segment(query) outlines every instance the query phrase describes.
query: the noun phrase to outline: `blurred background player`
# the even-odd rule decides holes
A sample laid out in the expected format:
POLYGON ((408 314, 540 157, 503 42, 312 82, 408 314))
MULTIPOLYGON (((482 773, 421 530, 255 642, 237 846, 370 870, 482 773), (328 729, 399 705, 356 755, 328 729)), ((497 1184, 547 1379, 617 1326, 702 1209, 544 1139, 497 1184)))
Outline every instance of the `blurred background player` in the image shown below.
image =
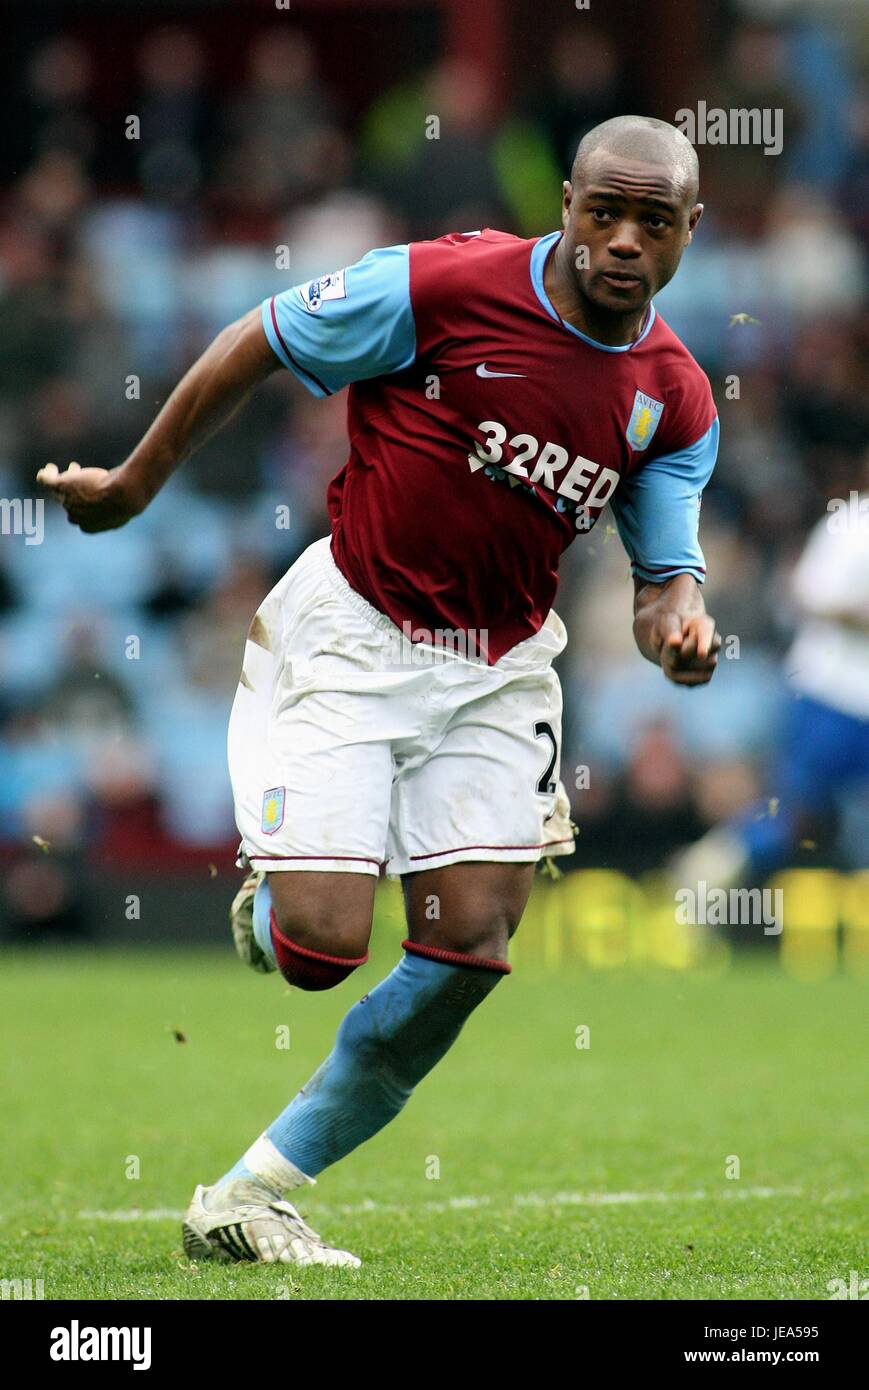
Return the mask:
POLYGON ((849 795, 864 801, 869 781, 869 493, 853 491, 848 498, 838 499, 813 529, 792 575, 792 591, 801 621, 785 665, 791 691, 782 736, 768 772, 767 795, 727 823, 715 828, 673 862, 673 876, 681 886, 704 879, 710 885, 724 887, 769 876, 797 855, 802 846, 816 847, 816 837, 849 795))

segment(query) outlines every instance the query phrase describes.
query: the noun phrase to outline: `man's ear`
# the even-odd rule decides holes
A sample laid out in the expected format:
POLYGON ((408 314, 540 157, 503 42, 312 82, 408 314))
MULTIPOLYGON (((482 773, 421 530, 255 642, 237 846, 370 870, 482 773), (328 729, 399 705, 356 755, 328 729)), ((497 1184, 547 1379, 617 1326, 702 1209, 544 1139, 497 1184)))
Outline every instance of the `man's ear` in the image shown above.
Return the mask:
POLYGON ((563 183, 562 220, 563 227, 567 227, 573 191, 571 182, 566 179, 563 183))
POLYGON ((689 215, 688 224, 688 230, 685 245, 689 244, 692 239, 693 233, 699 222, 704 210, 704 204, 697 203, 692 209, 689 215))

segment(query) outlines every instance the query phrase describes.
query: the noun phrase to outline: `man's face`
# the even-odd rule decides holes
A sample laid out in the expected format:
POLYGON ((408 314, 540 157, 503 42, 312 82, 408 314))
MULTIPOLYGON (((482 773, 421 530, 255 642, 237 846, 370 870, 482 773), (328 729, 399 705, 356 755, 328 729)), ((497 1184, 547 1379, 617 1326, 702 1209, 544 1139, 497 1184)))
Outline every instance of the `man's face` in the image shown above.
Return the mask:
POLYGON ((667 165, 627 159, 600 149, 588 158, 583 177, 575 190, 568 181, 564 185, 563 220, 578 289, 597 309, 621 314, 638 312, 673 276, 703 210, 701 203, 692 206, 667 165), (577 251, 587 246, 588 254, 577 263, 577 251))

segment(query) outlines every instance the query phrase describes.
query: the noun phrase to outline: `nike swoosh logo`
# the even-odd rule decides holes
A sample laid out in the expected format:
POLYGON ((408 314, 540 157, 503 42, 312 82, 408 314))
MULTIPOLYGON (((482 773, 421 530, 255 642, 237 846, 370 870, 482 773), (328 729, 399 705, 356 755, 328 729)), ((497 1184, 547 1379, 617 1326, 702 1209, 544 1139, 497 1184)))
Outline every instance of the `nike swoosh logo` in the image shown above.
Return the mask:
POLYGON ((504 378, 509 377, 513 378, 520 377, 524 378, 526 374, 492 371, 488 369, 485 363, 477 365, 476 374, 482 378, 504 378))

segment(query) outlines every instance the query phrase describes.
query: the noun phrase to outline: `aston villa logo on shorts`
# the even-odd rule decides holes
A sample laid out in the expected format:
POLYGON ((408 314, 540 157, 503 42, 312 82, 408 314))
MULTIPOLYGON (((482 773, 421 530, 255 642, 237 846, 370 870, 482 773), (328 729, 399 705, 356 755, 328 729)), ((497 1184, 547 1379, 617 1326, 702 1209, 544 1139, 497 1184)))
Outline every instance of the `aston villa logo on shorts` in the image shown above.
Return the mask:
POLYGON ((657 427, 664 408, 664 404, 638 390, 635 395, 633 407, 626 433, 628 441, 634 450, 644 450, 651 441, 657 427))
POLYGON ((285 787, 277 787, 264 791, 261 824, 263 832, 269 835, 275 833, 282 825, 284 820, 285 798, 285 787))

